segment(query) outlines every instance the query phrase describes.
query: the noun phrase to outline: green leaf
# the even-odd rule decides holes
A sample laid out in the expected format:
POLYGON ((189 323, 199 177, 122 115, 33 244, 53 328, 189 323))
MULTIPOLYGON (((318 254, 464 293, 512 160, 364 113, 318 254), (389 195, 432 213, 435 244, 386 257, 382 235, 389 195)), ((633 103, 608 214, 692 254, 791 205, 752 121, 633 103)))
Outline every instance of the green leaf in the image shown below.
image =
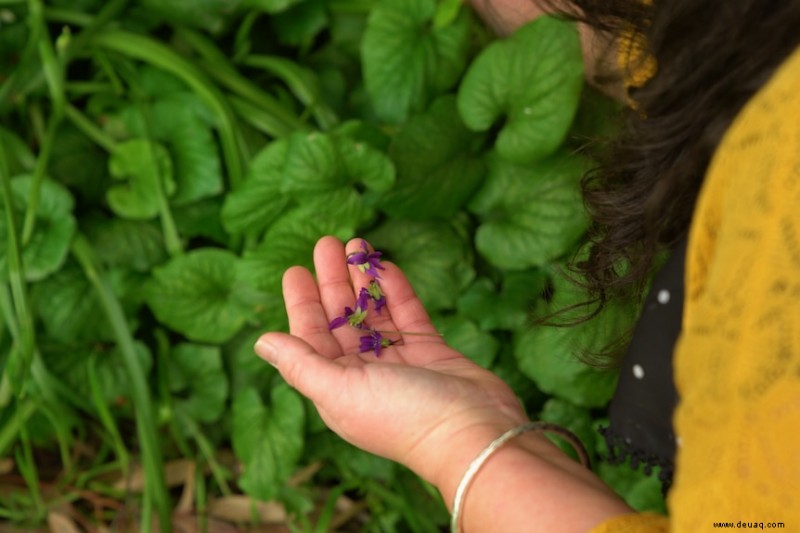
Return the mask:
POLYGON ((247 8, 258 9, 267 13, 274 14, 280 13, 285 11, 294 5, 301 4, 307 0, 243 0, 242 6, 247 8))
POLYGON ((117 145, 109 161, 109 169, 112 177, 125 183, 112 186, 107 193, 107 199, 112 210, 121 217, 133 219, 152 219, 160 213, 160 194, 168 195, 174 193, 173 169, 169 153, 162 145, 142 139, 134 139, 117 145))
POLYGON ((197 237, 209 239, 220 245, 227 246, 229 242, 229 237, 222 225, 221 216, 224 198, 220 196, 203 199, 190 204, 173 208, 172 214, 179 233, 183 238, 190 239, 197 237))
POLYGON ((273 143, 256 157, 253 168, 244 184, 230 195, 223 209, 223 221, 230 232, 258 234, 274 222, 290 204, 299 203, 299 207, 308 217, 324 217, 335 234, 348 234, 374 216, 374 210, 368 207, 354 187, 358 183, 371 190, 380 191, 390 188, 394 182, 394 167, 388 158, 368 144, 345 137, 315 133, 309 134, 297 133, 287 140, 273 143))
POLYGON ((485 330, 503 329, 508 330, 515 330, 523 327, 530 322, 531 314, 536 302, 540 298, 545 287, 546 275, 540 270, 532 270, 517 272, 507 272, 502 281, 502 287, 498 288, 489 278, 479 278, 459 296, 457 303, 458 313, 475 321, 485 330))
POLYGON ((280 294, 282 274, 288 267, 295 265, 301 265, 312 268, 311 259, 314 246, 321 236, 334 235, 344 240, 353 236, 356 226, 346 227, 339 226, 322 212, 311 212, 301 209, 295 209, 280 218, 267 232, 256 248, 244 252, 239 267, 240 277, 260 290, 270 294, 280 294))
MULTIPOLYGON (((58 377, 82 396, 88 398, 91 393, 88 382, 88 364, 94 364, 103 398, 107 405, 120 407, 131 404, 131 382, 121 354, 117 347, 110 348, 106 345, 96 344, 89 348, 59 345, 51 345, 43 350, 43 358, 46 366, 50 373, 58 377)), ((135 341, 135 353, 144 371, 148 374, 152 366, 152 356, 147 346, 143 342, 135 341)))
MULTIPOLYGON (((559 326, 541 325, 515 334, 514 347, 520 370, 533 380, 541 390, 584 407, 603 407, 609 401, 616 387, 617 372, 600 370, 582 361, 578 357, 601 353, 628 331, 636 316, 636 309, 632 306, 613 301, 596 317, 572 326, 559 326)), ((572 282, 559 275, 553 282, 553 299, 548 312, 561 311, 553 320, 565 322, 581 318, 592 309, 584 307, 576 308, 571 307, 588 301, 588 296, 572 282)))
POLYGON ((233 423, 232 440, 235 453, 243 465, 244 470, 239 480, 239 484, 248 495, 263 501, 274 499, 282 486, 294 471, 302 454, 305 417, 303 401, 299 395, 286 384, 282 384, 272 389, 270 407, 265 406, 256 390, 248 387, 236 393, 233 404, 233 423))
MULTIPOLYGON (((64 343, 111 341, 115 339, 113 330, 93 287, 80 268, 72 263, 67 263, 64 267, 52 275, 33 286, 32 291, 33 306, 43 324, 49 338, 64 343)), ((132 323, 142 302, 138 295, 143 282, 142 276, 125 269, 116 268, 108 271, 113 290, 123 303, 126 314, 132 323)))
POLYGON ((434 19, 434 28, 442 28, 447 26, 455 21, 463 6, 464 0, 439 0, 434 19))
POLYGON ((339 152, 332 136, 314 132, 312 133, 296 133, 289 137, 287 151, 283 169, 285 177, 282 183, 282 191, 289 194, 326 192, 348 184, 348 178, 343 171, 339 152))
MULTIPOLYGON (((29 146, 12 131, 4 127, 0 126, 0 148, 4 153, 7 164, 7 170, 10 176, 32 172, 36 162, 36 158, 29 146)), ((59 145, 57 144, 54 149, 59 145)))
POLYGON ((176 192, 170 200, 176 205, 183 205, 221 193, 223 189, 222 169, 218 146, 215 140, 210 120, 206 115, 207 111, 198 97, 191 93, 186 92, 168 96, 155 102, 152 107, 152 134, 155 139, 161 141, 171 154, 175 169, 176 192))
POLYGON ((169 366, 169 387, 174 396, 173 401, 174 408, 181 411, 195 421, 210 423, 217 421, 223 413, 228 393, 228 382, 222 363, 220 347, 185 343, 174 346, 170 353, 169 366))
POLYGON ((385 257, 402 268, 428 311, 452 309, 459 294, 472 280, 475 274, 468 245, 452 225, 434 221, 387 220, 386 222, 367 233, 366 237, 375 248, 385 252, 385 257))
POLYGON ((69 187, 80 199, 93 203, 98 203, 104 196, 110 181, 108 173, 108 154, 75 128, 65 123, 61 125, 56 135, 57 142, 54 142, 48 168, 51 178, 69 187))
POLYGON ((273 295, 266 295, 264 305, 276 310, 270 316, 261 323, 257 329, 245 328, 222 347, 224 364, 228 371, 230 386, 230 390, 237 391, 250 387, 259 390, 268 390, 275 381, 277 370, 255 354, 254 346, 259 337, 266 331, 288 331, 288 323, 282 297, 273 295))
POLYGON ((253 314, 254 304, 246 287, 237 278, 238 257, 226 250, 211 248, 202 248, 174 258, 169 263, 154 270, 152 278, 145 287, 145 299, 159 321, 195 342, 217 343, 224 342, 233 336, 253 314))
MULTIPOLYGON (((30 240, 24 247, 22 255, 27 281, 41 280, 59 269, 66 258, 76 227, 76 223, 72 213, 74 206, 74 202, 68 190, 58 183, 45 178, 40 182, 39 203, 36 215, 35 229, 30 240)), ((19 176, 11 180, 12 204, 16 213, 17 221, 21 221, 24 215, 33 182, 31 176, 19 176)), ((5 214, 6 202, 0 202, 0 281, 8 281, 7 252, 8 227, 5 214)))
POLYGON ((458 115, 453 97, 445 97, 436 101, 426 113, 409 120, 393 140, 388 153, 397 167, 397 184, 391 191, 379 197, 381 208, 392 216, 412 219, 439 218, 451 218, 471 196, 484 178, 485 166, 477 154, 476 147, 481 138, 465 128, 458 115))
POLYGON ((142 0, 142 7, 146 9, 149 16, 157 15, 173 23, 184 24, 201 28, 212 33, 217 33, 224 29, 228 19, 235 11, 239 4, 243 4, 242 0, 142 0))
POLYGON ((286 208, 290 202, 290 197, 282 192, 281 187, 284 178, 283 170, 289 145, 287 140, 279 140, 269 144, 254 157, 243 184, 227 195, 221 212, 223 227, 233 234, 251 233, 258 234, 264 231, 286 208))
POLYGON ((282 185, 282 191, 298 197, 313 193, 328 192, 357 183, 361 183, 371 190, 382 191, 389 189, 394 183, 394 166, 386 156, 366 143, 354 141, 346 137, 313 133, 309 134, 297 133, 290 137, 283 169, 284 179, 282 185))
POLYGON ((184 205, 221 193, 223 189, 223 182, 220 156, 213 130, 215 120, 208 106, 179 79, 166 71, 145 65, 137 71, 139 88, 148 98, 147 103, 137 102, 132 104, 112 102, 115 107, 122 106, 110 119, 121 123, 116 127, 121 128, 120 136, 152 139, 162 144, 168 150, 174 168, 175 194, 171 196, 170 202, 175 205, 184 205))
POLYGON ((98 214, 92 214, 83 218, 82 227, 98 258, 106 264, 112 266, 124 266, 140 272, 148 272, 153 267, 164 262, 167 257, 163 236, 157 226, 148 221, 134 221, 117 218, 111 218, 98 214))
POLYGON ((328 25, 327 0, 306 0, 271 18, 271 25, 281 43, 285 45, 303 48, 310 47, 317 35, 328 25))
POLYGON ((470 28, 469 17, 463 12, 449 25, 435 29, 433 21, 436 11, 436 0, 384 0, 371 11, 361 48, 365 84, 378 116, 387 122, 398 123, 403 121, 409 113, 423 109, 431 98, 453 87, 465 68, 470 41, 470 28))
POLYGON ((497 157, 491 157, 489 175, 483 187, 475 195, 469 205, 470 211, 479 215, 483 222, 475 233, 476 248, 486 260, 500 268, 518 270, 544 265, 561 256, 572 248, 588 226, 588 219, 581 197, 579 182, 586 168, 585 159, 572 155, 560 155, 529 165, 512 164, 497 157))
POLYGON ((496 142, 496 150, 504 158, 519 163, 529 163, 553 153, 564 141, 577 109, 583 84, 583 69, 579 37, 574 25, 549 17, 541 17, 516 31, 510 38, 496 42, 485 48, 471 65, 458 91, 458 108, 467 126, 475 131, 485 131, 504 120, 496 142))
MULTIPOLYGON (((630 458, 622 463, 613 465, 605 461, 598 463, 596 467, 596 472, 603 481, 625 500, 628 505, 638 512, 653 512, 666 515, 667 511, 664 497, 662 493, 661 483, 658 478, 659 468, 654 468, 652 473, 648 475, 640 465, 635 469, 631 467, 630 458)), ((597 438, 599 455, 608 457, 608 450, 603 437, 597 438)), ((595 427, 608 427, 608 420, 596 421, 595 427)))
POLYGON ((479 365, 488 369, 492 364, 497 354, 499 347, 499 340, 490 333, 482 330, 473 322, 466 318, 458 316, 448 316, 444 317, 435 317, 433 321, 437 329, 442 335, 448 346, 460 352, 479 365))

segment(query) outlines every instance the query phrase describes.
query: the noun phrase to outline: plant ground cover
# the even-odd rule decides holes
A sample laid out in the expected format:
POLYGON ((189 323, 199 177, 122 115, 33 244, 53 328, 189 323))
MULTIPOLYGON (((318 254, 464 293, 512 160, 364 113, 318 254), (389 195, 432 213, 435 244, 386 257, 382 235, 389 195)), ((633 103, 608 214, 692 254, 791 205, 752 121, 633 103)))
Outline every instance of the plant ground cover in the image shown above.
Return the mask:
POLYGON ((448 343, 510 382, 532 416, 564 424, 584 439, 602 476, 639 509, 663 510, 656 479, 597 461, 606 452, 596 431, 616 378, 575 360, 577 350, 596 351, 629 325, 637 310, 619 305, 572 329, 531 325, 530 316, 578 303, 583 296, 560 275, 566 260, 578 252, 587 223, 577 184, 589 163, 582 146, 607 131, 612 105, 584 87, 578 38, 572 25, 546 17, 498 41, 456 0, 0 0, 0 519, 11 527, 110 530, 408 531, 439 532, 449 518, 435 491, 404 469, 351 447, 327 431, 312 407, 252 353, 259 332, 287 328, 279 289, 282 272, 293 263, 309 265, 314 242, 321 236, 366 237, 406 271, 448 343))

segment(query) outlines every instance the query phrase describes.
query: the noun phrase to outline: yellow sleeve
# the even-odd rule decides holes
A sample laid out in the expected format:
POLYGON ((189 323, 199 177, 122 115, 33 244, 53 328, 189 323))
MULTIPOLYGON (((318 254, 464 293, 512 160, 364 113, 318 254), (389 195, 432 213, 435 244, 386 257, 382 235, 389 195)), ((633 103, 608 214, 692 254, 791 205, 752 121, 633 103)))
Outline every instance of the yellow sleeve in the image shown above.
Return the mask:
POLYGON ((745 107, 728 130, 712 162, 698 202, 690 234, 686 268, 686 298, 683 327, 675 358, 676 384, 680 398, 674 421, 679 444, 675 482, 668 501, 673 531, 709 531, 715 522, 774 524, 784 523, 786 530, 800 529, 800 348, 800 91, 800 52, 798 48, 745 107))
POLYGON ((621 516, 598 526, 592 533, 655 533, 665 531, 693 533, 723 527, 722 522, 732 528, 800 530, 800 268, 800 90, 800 49, 796 50, 742 111, 727 132, 710 166, 695 211, 687 250, 685 304, 682 334, 675 353, 675 378, 680 400, 674 419, 679 448, 676 460, 676 476, 668 499, 669 519, 646 514, 621 516))
POLYGON ((599 526, 594 528, 590 533, 668 533, 669 529, 669 522, 668 518, 662 515, 649 513, 623 515, 606 521, 599 526))

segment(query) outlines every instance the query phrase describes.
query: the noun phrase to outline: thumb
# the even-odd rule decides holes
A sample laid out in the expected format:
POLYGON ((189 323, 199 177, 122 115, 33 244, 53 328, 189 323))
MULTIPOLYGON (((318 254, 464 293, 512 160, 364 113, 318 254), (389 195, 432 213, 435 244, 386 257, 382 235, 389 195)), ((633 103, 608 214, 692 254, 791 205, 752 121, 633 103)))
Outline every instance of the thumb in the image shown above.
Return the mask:
POLYGON ((324 392, 334 386, 341 377, 344 369, 339 365, 318 353, 313 347, 300 338, 284 333, 268 333, 260 337, 256 343, 254 349, 257 354, 277 369, 288 384, 313 401, 317 401, 324 392))

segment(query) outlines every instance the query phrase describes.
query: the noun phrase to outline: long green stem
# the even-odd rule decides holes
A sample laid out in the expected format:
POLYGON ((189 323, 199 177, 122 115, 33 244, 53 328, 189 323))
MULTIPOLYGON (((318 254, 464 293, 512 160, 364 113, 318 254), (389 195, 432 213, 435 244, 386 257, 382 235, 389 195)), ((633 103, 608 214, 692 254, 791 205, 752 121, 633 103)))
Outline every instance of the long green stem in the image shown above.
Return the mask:
POLYGON ((183 415, 180 411, 176 411, 177 420, 181 427, 185 428, 197 444, 200 451, 210 468, 211 472, 223 495, 228 496, 232 494, 231 490, 227 483, 224 468, 220 465, 215 456, 213 447, 197 425, 196 422, 187 416, 183 415))
POLYGON ((36 217, 38 210, 41 185, 50 157, 55 140, 57 129, 61 122, 61 116, 54 113, 50 117, 41 148, 36 161, 23 224, 22 239, 23 246, 29 243, 35 229, 36 217))
POLYGON ((234 116, 222 93, 192 64, 165 45, 151 38, 128 32, 119 30, 98 34, 94 39, 94 43, 104 48, 118 52, 154 65, 170 72, 184 81, 211 109, 217 117, 220 140, 231 186, 235 187, 243 180, 243 164, 238 145, 239 136, 236 129, 234 116))
POLYGON ((69 60, 77 55, 81 49, 89 44, 94 36, 104 28, 124 10, 130 0, 109 0, 101 9, 96 16, 92 18, 81 32, 76 36, 71 39, 69 45, 64 53, 65 60, 69 60))
POLYGON ((144 370, 137 355, 133 337, 129 328, 121 305, 110 286, 108 279, 100 270, 91 247, 83 235, 77 235, 73 241, 72 252, 81 265, 85 274, 94 287, 114 332, 130 382, 136 417, 137 431, 142 449, 142 454, 146 478, 144 499, 157 508, 162 533, 171 530, 170 507, 164 474, 164 466, 151 397, 144 370))
POLYGON ((281 57, 261 55, 252 55, 245 58, 243 62, 244 65, 263 69, 280 78, 300 101, 310 109, 321 129, 328 130, 336 126, 340 122, 335 113, 323 102, 319 81, 314 73, 300 66, 291 60, 281 57))
POLYGON ((111 444, 115 451, 122 470, 123 477, 127 479, 130 471, 130 455, 124 443, 113 416, 110 411, 102 395, 96 369, 96 358, 92 357, 88 362, 87 367, 87 374, 92 402, 99 418, 103 426, 109 434, 111 440, 111 444))
POLYGON ((284 124, 284 128, 279 136, 283 137, 295 131, 303 131, 311 129, 291 112, 286 109, 280 102, 245 77, 228 61, 226 56, 208 39, 199 33, 181 27, 177 32, 178 36, 187 42, 200 53, 205 62, 205 71, 218 82, 233 92, 255 104, 284 124))
POLYGON ((73 106, 68 104, 65 111, 68 119, 72 124, 88 137, 109 153, 113 152, 116 145, 116 141, 108 135, 101 129, 97 126, 79 110, 73 106))
POLYGON ((22 428, 37 410, 37 405, 35 401, 28 397, 19 401, 16 406, 15 413, 0 430, 0 456, 5 455, 20 433, 22 428))
POLYGON ((33 500, 38 515, 43 514, 44 508, 44 500, 39 485, 38 473, 34 459, 30 439, 27 431, 27 427, 23 424, 20 430, 22 444, 21 448, 17 448, 15 456, 17 467, 21 474, 27 485, 33 500))
POLYGON ((31 239, 35 225, 38 208, 41 185, 49 160, 55 138, 56 132, 63 116, 66 103, 63 74, 64 70, 62 63, 57 58, 44 21, 42 0, 28 0, 29 22, 32 29, 31 33, 37 35, 37 46, 52 105, 52 110, 34 171, 23 227, 22 238, 23 245, 27 244, 31 239))
POLYGON ((21 247, 19 241, 10 177, 4 151, 0 149, 0 184, 4 205, 8 235, 6 257, 13 304, 19 331, 18 349, 13 350, 7 362, 7 371, 10 375, 11 383, 17 394, 22 394, 23 388, 36 347, 34 324, 28 301, 21 247))

